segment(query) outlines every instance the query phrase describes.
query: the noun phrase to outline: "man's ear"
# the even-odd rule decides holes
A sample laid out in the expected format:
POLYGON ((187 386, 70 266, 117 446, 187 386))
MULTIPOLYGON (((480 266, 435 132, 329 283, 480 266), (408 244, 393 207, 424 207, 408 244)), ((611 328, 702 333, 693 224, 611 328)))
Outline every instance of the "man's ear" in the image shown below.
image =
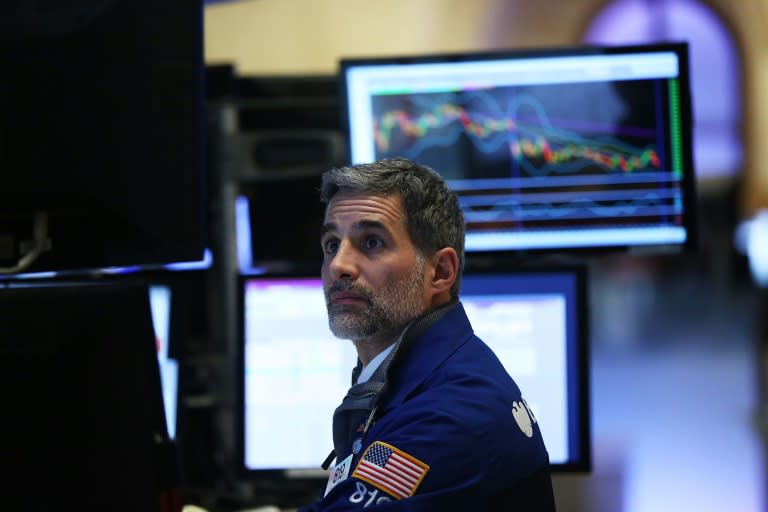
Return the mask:
POLYGON ((450 247, 445 247, 438 250, 433 254, 431 259, 433 271, 429 285, 435 297, 442 300, 446 300, 450 298, 450 290, 454 283, 458 279, 459 267, 459 259, 456 250, 450 247))

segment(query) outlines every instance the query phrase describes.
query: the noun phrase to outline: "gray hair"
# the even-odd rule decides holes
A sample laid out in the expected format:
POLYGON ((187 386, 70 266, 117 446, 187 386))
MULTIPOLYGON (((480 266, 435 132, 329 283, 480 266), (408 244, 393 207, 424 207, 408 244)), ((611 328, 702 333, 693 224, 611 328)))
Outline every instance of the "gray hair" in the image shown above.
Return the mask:
POLYGON ((330 169, 323 174, 320 193, 321 200, 326 206, 340 189, 351 190, 381 196, 397 193, 401 196, 405 210, 406 229, 416 250, 425 257, 444 247, 451 247, 456 250, 459 260, 459 270, 456 280, 451 289, 452 298, 458 298, 460 286, 460 278, 464 263, 465 221, 456 194, 450 191, 440 174, 431 168, 403 158, 390 158, 370 163, 354 165, 330 169))

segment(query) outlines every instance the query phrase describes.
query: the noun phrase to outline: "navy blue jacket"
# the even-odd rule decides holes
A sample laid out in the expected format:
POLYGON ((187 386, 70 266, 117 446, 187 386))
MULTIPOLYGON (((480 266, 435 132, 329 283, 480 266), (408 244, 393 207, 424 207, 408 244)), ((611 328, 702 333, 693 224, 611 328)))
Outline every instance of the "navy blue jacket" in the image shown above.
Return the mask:
MULTIPOLYGON (((336 440, 337 467, 347 456, 348 473, 321 500, 300 510, 307 512, 368 509, 383 510, 445 511, 456 510, 478 511, 489 510, 549 512, 555 510, 547 453, 537 421, 525 402, 518 387, 489 347, 475 335, 461 303, 454 303, 409 327, 406 332, 417 335, 402 337, 385 365, 386 381, 375 400, 375 411, 366 432, 367 410, 355 412, 345 436, 336 440)), ((341 421, 337 413, 333 422, 341 421)), ((334 436, 339 431, 334 424, 334 436)))

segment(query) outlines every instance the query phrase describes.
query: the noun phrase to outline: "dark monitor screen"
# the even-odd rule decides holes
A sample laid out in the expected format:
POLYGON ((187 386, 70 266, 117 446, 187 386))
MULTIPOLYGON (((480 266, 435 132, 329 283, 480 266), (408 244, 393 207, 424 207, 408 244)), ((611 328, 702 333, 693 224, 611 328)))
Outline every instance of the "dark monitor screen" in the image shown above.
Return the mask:
POLYGON ((0 430, 0 451, 6 475, 3 490, 3 504, 12 510, 152 511, 171 510, 172 488, 178 484, 173 446, 167 439, 149 297, 146 287, 128 284, 67 283, 59 285, 21 285, 0 287, 0 323, 4 328, 0 350, 0 394, 3 405, 3 421, 0 430))
MULTIPOLYGON (((325 473, 318 468, 332 448, 331 416, 350 386, 351 371, 357 358, 354 346, 348 341, 335 338, 329 331, 325 302, 320 278, 304 276, 251 276, 241 278, 241 324, 242 334, 240 355, 239 443, 243 470, 250 476, 290 478, 321 478, 325 473)), ((557 470, 588 470, 590 466, 587 349, 587 310, 584 272, 579 268, 553 268, 464 275, 462 282, 462 300, 475 330, 492 348, 523 390, 541 426, 553 468, 557 470)))
POLYGON ((84 1, 64 0, 55 4, 37 2, 29 7, 0 10, 0 182, 0 269, 13 269, 37 248, 39 255, 20 272, 73 271, 121 266, 154 265, 203 259, 207 238, 207 209, 202 1, 189 0, 153 1, 148 0, 84 1))
POLYGON ((325 208, 320 199, 320 174, 316 173, 289 179, 265 179, 241 185, 241 193, 235 205, 239 262, 245 273, 251 268, 272 268, 288 265, 319 269, 323 256, 320 244, 321 227, 323 223, 325 208))
POLYGON ((671 43, 646 46, 606 47, 570 47, 485 53, 341 60, 340 67, 341 92, 352 164, 401 155, 440 171, 457 194, 467 222, 466 249, 468 253, 531 252, 682 251, 695 243, 694 173, 691 148, 691 107, 687 43, 671 43))

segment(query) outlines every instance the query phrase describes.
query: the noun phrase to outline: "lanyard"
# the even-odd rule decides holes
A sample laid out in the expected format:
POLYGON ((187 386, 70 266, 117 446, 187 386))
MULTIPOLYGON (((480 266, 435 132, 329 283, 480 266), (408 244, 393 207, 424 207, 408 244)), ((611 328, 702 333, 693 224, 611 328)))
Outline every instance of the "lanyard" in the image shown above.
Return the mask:
MULTIPOLYGON (((377 397, 375 404, 371 410, 364 425, 361 437, 362 440, 367 433, 371 425, 374 423, 376 414, 378 410, 379 404, 379 397, 377 397)), ((333 448, 329 454, 321 465, 322 470, 327 470, 330 466, 336 455, 335 450, 333 448)))

